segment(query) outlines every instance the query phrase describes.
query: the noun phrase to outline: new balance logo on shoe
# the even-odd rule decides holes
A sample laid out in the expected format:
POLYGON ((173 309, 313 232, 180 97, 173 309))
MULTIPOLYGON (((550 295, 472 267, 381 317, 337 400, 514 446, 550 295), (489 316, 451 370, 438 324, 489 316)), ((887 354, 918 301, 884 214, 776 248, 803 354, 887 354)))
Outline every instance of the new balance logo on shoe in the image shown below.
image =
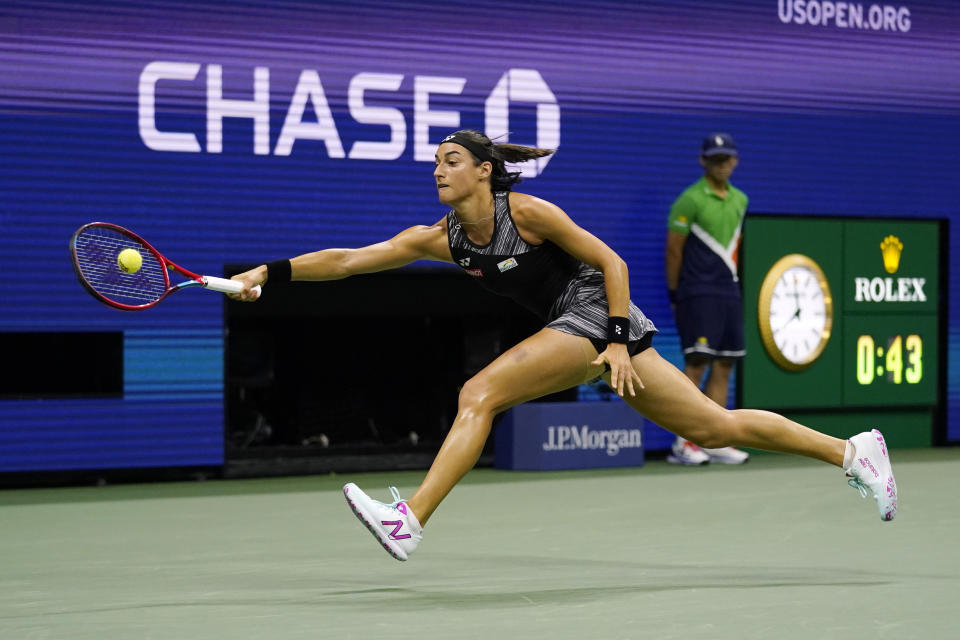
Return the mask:
POLYGON ((394 540, 398 540, 411 538, 410 534, 397 535, 403 526, 403 522, 398 520, 396 521, 381 521, 381 524, 385 526, 394 526, 393 530, 387 534, 390 539, 394 540))
POLYGON ((387 552, 398 560, 405 561, 417 547, 422 537, 422 529, 414 514, 400 497, 399 493, 395 487, 390 487, 390 491, 394 499, 393 503, 384 503, 370 498, 353 483, 348 483, 343 490, 349 507, 361 522, 387 552))

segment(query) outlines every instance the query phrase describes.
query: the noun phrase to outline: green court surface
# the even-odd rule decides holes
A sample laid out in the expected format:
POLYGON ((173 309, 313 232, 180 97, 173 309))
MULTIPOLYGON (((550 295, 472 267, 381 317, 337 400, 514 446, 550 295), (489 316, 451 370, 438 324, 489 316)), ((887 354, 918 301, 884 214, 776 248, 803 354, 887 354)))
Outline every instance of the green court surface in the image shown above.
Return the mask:
POLYGON ((685 638, 956 638, 960 632, 960 449, 893 451, 902 507, 895 523, 881 523, 875 505, 847 486, 838 468, 786 456, 756 455, 746 467, 676 468, 654 461, 639 469, 540 473, 475 470, 453 492, 428 525, 422 545, 406 564, 390 558, 348 510, 339 488, 352 480, 376 497, 387 501, 389 483, 408 496, 424 474, 415 472, 6 491, 0 492, 0 634, 4 640, 53 639, 170 639, 407 638, 428 639, 491 638, 659 639, 685 638))

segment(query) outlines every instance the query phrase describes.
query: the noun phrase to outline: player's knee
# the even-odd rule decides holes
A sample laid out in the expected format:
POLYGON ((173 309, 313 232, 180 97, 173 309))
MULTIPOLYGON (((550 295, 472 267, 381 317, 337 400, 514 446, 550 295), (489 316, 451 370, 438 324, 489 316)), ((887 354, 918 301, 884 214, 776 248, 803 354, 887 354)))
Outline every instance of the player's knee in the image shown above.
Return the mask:
POLYGON ((700 425, 686 438, 701 447, 708 448, 721 448, 733 445, 738 439, 737 433, 740 428, 738 416, 733 411, 724 410, 721 416, 707 425, 700 425))
POLYGON ((493 411, 493 390, 488 382, 483 378, 479 376, 475 376, 467 381, 461 389, 458 401, 458 410, 460 413, 469 412, 489 412, 493 411))

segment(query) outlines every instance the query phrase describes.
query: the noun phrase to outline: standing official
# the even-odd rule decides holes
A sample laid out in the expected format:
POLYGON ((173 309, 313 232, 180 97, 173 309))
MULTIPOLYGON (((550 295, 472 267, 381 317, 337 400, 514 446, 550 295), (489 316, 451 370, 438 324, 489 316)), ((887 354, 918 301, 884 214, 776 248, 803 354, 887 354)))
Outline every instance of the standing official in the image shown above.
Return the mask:
MULTIPOLYGON (((684 373, 716 403, 726 408, 730 377, 735 363, 745 355, 744 343, 742 301, 737 271, 737 256, 748 197, 728 181, 738 162, 738 149, 732 137, 725 133, 713 133, 703 140, 699 159, 705 175, 682 192, 672 206, 669 214, 665 261, 667 286, 685 359, 684 373)), ((701 465, 711 461, 729 464, 742 464, 749 458, 747 453, 735 448, 704 449, 678 436, 668 457, 668 462, 687 465, 701 465)))

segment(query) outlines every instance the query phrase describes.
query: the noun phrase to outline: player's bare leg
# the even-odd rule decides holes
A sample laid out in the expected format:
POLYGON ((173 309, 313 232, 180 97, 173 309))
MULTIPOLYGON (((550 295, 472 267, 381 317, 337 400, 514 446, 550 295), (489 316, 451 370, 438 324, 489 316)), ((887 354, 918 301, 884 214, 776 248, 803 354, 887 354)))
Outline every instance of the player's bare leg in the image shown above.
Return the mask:
MULTIPOLYGON (((710 362, 710 370, 704 388, 704 393, 720 406, 726 407, 730 381, 734 363, 731 359, 715 358, 710 362)), ((711 462, 727 464, 742 464, 748 461, 749 453, 731 446, 719 448, 706 448, 700 449, 708 455, 711 462)))
POLYGON ((461 391, 457 417, 423 482, 407 503, 423 525, 458 481, 476 464, 490 432, 493 419, 497 414, 517 404, 572 387, 599 375, 603 369, 589 365, 598 355, 588 339, 549 329, 544 329, 504 353, 468 381, 461 391))
POLYGON ((506 352, 468 381, 461 391, 457 417, 423 482, 409 501, 402 500, 395 488, 391 488, 394 501, 388 504, 373 499, 352 482, 344 486, 344 494, 350 508, 386 551, 399 560, 405 560, 417 548, 422 537, 423 526, 456 483, 475 465, 490 432, 495 415, 519 403, 571 387, 600 374, 599 368, 589 365, 598 355, 589 340, 550 329, 543 329, 506 352))
MULTIPOLYGON (((668 463, 689 466, 700 466, 710 462, 710 456, 698 446, 677 434, 666 459, 668 463)), ((694 354, 685 357, 684 373, 697 388, 701 388, 702 382, 710 366, 710 360, 702 354, 694 354)))
POLYGON ((659 425, 703 447, 718 448, 729 446, 743 446, 810 457, 839 466, 843 463, 846 442, 808 428, 772 412, 746 409, 728 410, 722 407, 702 393, 689 378, 660 356, 652 347, 633 357, 633 365, 646 387, 636 396, 623 398, 635 409, 659 425))
POLYGON ((744 446, 814 458, 843 468, 850 484, 866 498, 870 493, 875 498, 881 520, 893 521, 898 509, 898 492, 884 438, 878 430, 862 432, 845 441, 813 430, 772 412, 746 409, 727 410, 701 393, 687 377, 650 348, 632 358, 632 363, 646 388, 636 396, 623 398, 634 408, 658 424, 705 447, 744 446))

